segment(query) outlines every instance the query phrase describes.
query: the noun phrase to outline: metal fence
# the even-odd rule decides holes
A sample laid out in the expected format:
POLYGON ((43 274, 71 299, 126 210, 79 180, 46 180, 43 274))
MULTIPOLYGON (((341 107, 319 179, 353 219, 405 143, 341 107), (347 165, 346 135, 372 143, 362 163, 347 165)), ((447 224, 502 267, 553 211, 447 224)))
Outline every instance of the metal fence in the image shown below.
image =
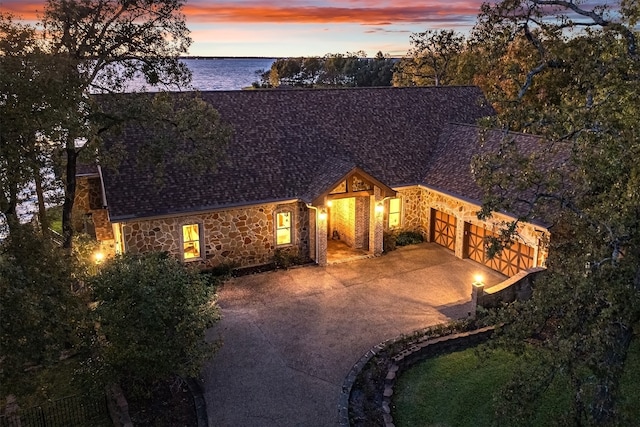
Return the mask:
POLYGON ((19 409, 13 414, 0 415, 0 427, 74 427, 97 426, 105 426, 110 425, 110 419, 108 413, 106 395, 99 398, 92 399, 82 396, 71 396, 35 407, 24 409, 19 409))

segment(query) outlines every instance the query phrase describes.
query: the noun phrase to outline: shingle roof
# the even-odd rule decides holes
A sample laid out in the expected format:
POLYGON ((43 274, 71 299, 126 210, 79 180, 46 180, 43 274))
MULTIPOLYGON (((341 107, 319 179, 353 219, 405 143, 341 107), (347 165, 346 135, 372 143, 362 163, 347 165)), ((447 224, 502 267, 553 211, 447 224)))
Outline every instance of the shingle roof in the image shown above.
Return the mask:
MULTIPOLYGON (((428 165, 432 164, 441 130, 450 122, 474 124, 478 118, 494 113, 477 87, 426 87, 411 88, 304 89, 281 91, 233 91, 205 92, 201 96, 219 111, 222 118, 234 128, 234 135, 216 172, 197 176, 167 167, 167 180, 161 192, 154 191, 152 183, 138 172, 130 159, 125 159, 117 174, 103 169, 106 195, 112 220, 191 212, 229 206, 299 198, 309 202, 342 175, 356 166, 392 187, 423 182, 428 165)), ((128 129, 124 134, 124 143, 132 145, 145 134, 128 129)))
MULTIPOLYGON (((498 154, 502 142, 509 141, 520 156, 535 156, 536 162, 547 173, 560 170, 567 170, 567 163, 569 153, 565 148, 551 144, 537 136, 491 129, 483 129, 475 125, 461 124, 448 124, 443 127, 430 162, 423 179, 423 183, 431 188, 462 197, 472 202, 481 203, 483 198, 483 190, 477 185, 472 173, 472 160, 474 156, 485 154, 498 154)), ((504 191, 511 195, 511 199, 515 200, 519 198, 526 199, 531 189, 518 189, 517 198, 514 190, 507 187, 504 191)), ((526 205, 516 203, 512 207, 511 214, 519 215, 526 211, 526 205)), ((503 165, 502 169, 514 167, 510 172, 514 174, 522 173, 519 165, 503 165)), ((551 219, 556 213, 550 211, 545 216, 551 219)))

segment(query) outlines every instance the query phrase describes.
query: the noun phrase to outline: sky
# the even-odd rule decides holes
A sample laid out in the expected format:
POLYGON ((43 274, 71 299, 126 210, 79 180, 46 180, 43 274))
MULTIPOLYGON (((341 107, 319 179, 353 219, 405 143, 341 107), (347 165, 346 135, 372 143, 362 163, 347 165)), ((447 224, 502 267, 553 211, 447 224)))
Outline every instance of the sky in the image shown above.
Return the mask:
MULTIPOLYGON (((410 46, 410 35, 414 33, 443 28, 466 32, 473 26, 483 0, 293 0, 283 1, 239 0, 233 1, 187 0, 184 10, 193 41, 188 54, 200 56, 247 56, 270 57, 321 56, 330 53, 342 53, 362 51, 371 57, 379 51, 397 57, 406 54, 410 46)), ((11 12, 27 21, 35 21, 44 8, 44 0, 0 0, 0 11, 11 12)))

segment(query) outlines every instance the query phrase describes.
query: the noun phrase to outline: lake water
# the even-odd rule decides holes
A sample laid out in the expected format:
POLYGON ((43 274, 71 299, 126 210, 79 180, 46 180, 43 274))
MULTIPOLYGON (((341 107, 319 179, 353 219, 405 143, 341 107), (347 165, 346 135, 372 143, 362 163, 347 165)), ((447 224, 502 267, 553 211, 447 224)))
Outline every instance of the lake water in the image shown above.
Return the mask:
MULTIPOLYGON (((269 70, 276 58, 204 58, 182 60, 188 66, 192 73, 192 88, 202 91, 235 90, 239 90, 251 86, 253 82, 260 81, 257 71, 264 71, 269 70)), ((137 79, 129 85, 129 90, 140 90, 144 83, 142 79, 137 79)), ((158 89, 146 88, 150 91, 154 91, 158 89)))

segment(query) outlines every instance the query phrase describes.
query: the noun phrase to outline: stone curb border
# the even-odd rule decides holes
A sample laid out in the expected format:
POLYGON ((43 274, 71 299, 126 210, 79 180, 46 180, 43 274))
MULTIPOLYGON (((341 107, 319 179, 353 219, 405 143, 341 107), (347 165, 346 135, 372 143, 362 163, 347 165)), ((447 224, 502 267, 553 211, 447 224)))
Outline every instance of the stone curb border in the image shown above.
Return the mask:
POLYGON ((203 395, 203 389, 201 381, 194 378, 187 378, 186 383, 194 399, 194 402, 197 419, 197 427, 208 427, 208 417, 206 405, 206 402, 203 395))
MULTIPOLYGON (((385 427, 394 427, 393 419, 390 413, 391 399, 398 374, 418 362, 425 359, 439 351, 447 349, 463 342, 467 345, 479 343, 489 338, 495 330, 494 325, 462 333, 447 335, 436 338, 428 338, 418 339, 408 343, 406 347, 391 357, 393 362, 388 371, 385 380, 382 408, 385 427)), ((349 400, 354 383, 365 365, 382 350, 406 338, 406 334, 387 340, 377 345, 365 353, 351 369, 343 382, 339 403, 339 426, 344 427, 350 427, 349 412, 349 400)))

